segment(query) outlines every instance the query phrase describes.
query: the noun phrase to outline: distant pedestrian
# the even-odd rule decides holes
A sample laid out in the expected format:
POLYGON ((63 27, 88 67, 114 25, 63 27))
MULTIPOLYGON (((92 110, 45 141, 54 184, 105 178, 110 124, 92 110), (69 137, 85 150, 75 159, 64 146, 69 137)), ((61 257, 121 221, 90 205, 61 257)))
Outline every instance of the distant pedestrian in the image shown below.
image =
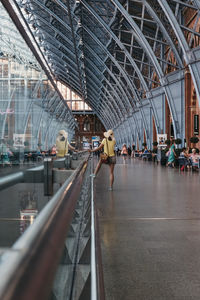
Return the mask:
POLYGON ((123 157, 124 163, 128 154, 128 152, 126 144, 123 144, 121 154, 123 157))
POLYGON ((135 156, 135 146, 136 145, 132 144, 132 148, 131 157, 134 158, 135 156))
POLYGON ((173 140, 175 139, 171 140, 171 148, 170 146, 168 161, 167 166, 171 165, 173 168, 174 166, 176 154, 175 151, 175 140, 173 140))
POLYGON ((131 147, 130 144, 127 150, 128 150, 128 155, 131 156, 131 147))

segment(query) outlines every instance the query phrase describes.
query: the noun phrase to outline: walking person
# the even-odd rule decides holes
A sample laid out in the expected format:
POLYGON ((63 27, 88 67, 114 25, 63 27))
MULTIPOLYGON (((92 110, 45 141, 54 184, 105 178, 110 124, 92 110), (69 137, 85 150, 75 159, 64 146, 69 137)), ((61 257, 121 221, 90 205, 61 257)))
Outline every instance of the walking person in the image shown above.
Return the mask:
POLYGON ((132 145, 131 158, 134 158, 135 156, 135 145, 133 143, 132 145))
MULTIPOLYGON (((113 190, 114 176, 114 169, 116 162, 116 158, 114 150, 116 142, 115 137, 114 139, 114 134, 112 130, 108 130, 107 132, 104 132, 104 137, 105 137, 99 147, 92 150, 89 150, 90 153, 98 151, 103 148, 104 149, 104 153, 107 155, 107 159, 106 163, 108 164, 110 171, 110 183, 109 190, 111 191, 113 190)), ((94 177, 96 177, 101 167, 102 163, 104 163, 104 162, 100 157, 100 159, 96 167, 94 174, 91 175, 94 177)))
POLYGON ((123 162, 125 163, 126 158, 128 154, 128 152, 126 144, 123 144, 121 153, 123 157, 123 162))
POLYGON ((171 165, 174 169, 175 157, 176 157, 175 148, 175 140, 173 140, 175 139, 171 140, 171 148, 170 146, 168 161, 167 166, 171 165))
POLYGON ((131 146, 129 145, 127 150, 128 152, 129 157, 131 157, 131 146))

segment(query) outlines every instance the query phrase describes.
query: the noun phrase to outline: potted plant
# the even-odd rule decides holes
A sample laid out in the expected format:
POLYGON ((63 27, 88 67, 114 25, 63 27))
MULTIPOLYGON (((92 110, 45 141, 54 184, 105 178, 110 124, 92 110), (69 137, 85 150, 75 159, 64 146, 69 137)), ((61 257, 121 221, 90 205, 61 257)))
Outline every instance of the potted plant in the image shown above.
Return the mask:
POLYGON ((195 148, 194 144, 195 144, 199 142, 199 138, 195 136, 194 136, 190 138, 190 142, 193 144, 193 148, 195 148))

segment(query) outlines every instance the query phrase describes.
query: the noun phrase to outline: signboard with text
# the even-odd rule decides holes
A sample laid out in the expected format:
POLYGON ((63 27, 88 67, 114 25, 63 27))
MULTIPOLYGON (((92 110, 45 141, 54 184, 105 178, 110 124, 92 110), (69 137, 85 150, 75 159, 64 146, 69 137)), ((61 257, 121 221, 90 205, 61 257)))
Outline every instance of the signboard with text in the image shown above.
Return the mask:
POLYGON ((16 147, 20 147, 24 146, 25 136, 25 134, 13 134, 14 146, 16 147))

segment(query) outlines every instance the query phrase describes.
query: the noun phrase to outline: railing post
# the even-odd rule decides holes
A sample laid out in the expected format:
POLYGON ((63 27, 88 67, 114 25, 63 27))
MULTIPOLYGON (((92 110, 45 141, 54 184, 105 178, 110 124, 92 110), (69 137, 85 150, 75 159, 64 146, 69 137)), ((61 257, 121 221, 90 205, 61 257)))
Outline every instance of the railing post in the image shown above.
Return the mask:
POLYGON ((78 160, 78 153, 74 152, 73 151, 72 158, 74 160, 78 160))
POLYGON ((53 195, 53 162, 51 158, 45 158, 44 161, 44 194, 45 196, 49 196, 53 195))
POLYGON ((160 162, 161 160, 161 149, 162 148, 158 147, 157 154, 157 162, 160 162))
POLYGON ((71 169, 71 158, 69 154, 67 154, 65 158, 65 168, 67 169, 71 169))

